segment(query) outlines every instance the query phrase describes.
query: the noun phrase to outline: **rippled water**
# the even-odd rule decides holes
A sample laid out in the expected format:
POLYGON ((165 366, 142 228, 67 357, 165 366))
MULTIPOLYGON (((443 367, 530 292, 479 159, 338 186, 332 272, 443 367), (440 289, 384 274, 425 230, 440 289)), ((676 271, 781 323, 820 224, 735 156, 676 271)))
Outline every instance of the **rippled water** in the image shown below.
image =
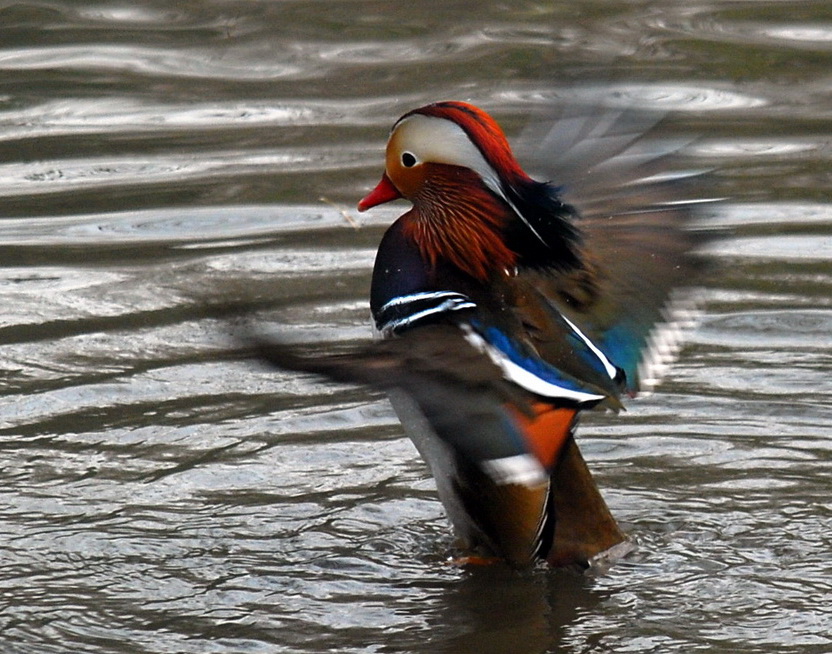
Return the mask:
POLYGON ((0 651, 7 652, 787 652, 832 651, 832 442, 832 207, 830 201, 832 17, 825 2, 482 2, 311 2, 42 2, 6 3, 0 10, 0 437, 0 651), (728 200, 707 221, 733 234, 712 248, 720 263, 707 293, 703 318, 664 385, 620 416, 592 415, 584 421, 580 441, 610 504, 639 547, 625 561, 591 575, 549 571, 461 570, 444 564, 451 537, 428 475, 385 403, 359 389, 323 386, 310 378, 280 376, 241 361, 229 350, 228 321, 245 306, 282 325, 291 338, 331 342, 368 337, 367 289, 375 245, 397 209, 357 216, 351 207, 380 174, 382 146, 391 122, 407 109, 440 98, 468 99, 487 108, 515 135, 529 112, 563 86, 585 79, 607 79, 631 102, 678 111, 683 128, 703 135, 695 152, 728 200))

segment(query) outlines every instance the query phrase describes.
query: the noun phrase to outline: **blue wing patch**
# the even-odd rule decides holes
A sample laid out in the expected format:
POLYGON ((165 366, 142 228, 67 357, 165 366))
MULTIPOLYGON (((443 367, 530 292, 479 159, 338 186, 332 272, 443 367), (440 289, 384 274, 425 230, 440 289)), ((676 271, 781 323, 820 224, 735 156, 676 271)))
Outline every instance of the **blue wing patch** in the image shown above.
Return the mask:
POLYGON ((525 389, 542 396, 576 403, 580 405, 594 405, 608 397, 592 389, 548 363, 533 353, 525 351, 519 344, 496 327, 484 327, 476 321, 472 321, 471 328, 466 330, 466 337, 471 344, 488 354, 494 363, 502 369, 506 377, 525 389))

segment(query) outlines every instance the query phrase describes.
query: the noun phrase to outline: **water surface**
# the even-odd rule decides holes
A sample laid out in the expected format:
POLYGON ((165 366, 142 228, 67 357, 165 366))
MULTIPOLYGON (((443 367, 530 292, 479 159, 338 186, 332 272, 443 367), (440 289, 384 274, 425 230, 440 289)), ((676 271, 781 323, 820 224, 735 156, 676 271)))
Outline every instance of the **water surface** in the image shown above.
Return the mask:
POLYGON ((406 7, 379 2, 43 2, 14 3, 0 9, 0 399, 0 650, 11 653, 196 652, 829 652, 832 648, 832 505, 830 498, 832 399, 832 207, 830 201, 832 19, 825 2, 482 2, 421 2, 406 7), (282 327, 288 338, 334 345, 369 336, 367 293, 375 246, 400 206, 359 215, 351 207, 378 178, 386 130, 403 111, 440 98, 466 99, 487 108, 516 136, 530 112, 564 88, 586 79, 612 80, 628 102, 675 111, 680 130, 702 134, 694 153, 727 200, 705 222, 732 232, 712 249, 720 264, 705 295, 702 319, 658 392, 631 402, 625 415, 587 415, 579 439, 609 503, 638 547, 624 562, 590 575, 548 571, 462 570, 444 563, 451 536, 428 474, 384 401, 361 390, 279 375, 241 360, 229 349, 228 320, 246 306, 282 327))

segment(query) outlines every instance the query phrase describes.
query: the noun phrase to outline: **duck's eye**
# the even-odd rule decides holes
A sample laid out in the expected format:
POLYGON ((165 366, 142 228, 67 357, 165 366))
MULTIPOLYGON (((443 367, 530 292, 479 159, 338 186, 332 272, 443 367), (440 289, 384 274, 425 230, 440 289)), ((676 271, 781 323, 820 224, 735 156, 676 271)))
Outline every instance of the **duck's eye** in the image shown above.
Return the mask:
POLYGON ((403 166, 407 168, 413 167, 417 162, 416 157, 410 152, 404 152, 401 156, 401 161, 403 166))

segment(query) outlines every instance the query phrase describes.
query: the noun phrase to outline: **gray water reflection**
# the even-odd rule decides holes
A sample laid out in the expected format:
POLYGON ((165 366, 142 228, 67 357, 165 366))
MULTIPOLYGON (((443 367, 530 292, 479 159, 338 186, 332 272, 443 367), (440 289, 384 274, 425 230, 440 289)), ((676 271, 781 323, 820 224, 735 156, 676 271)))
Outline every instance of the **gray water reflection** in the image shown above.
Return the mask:
POLYGON ((382 2, 100 3, 43 1, 0 7, 0 471, 0 652, 657 652, 828 652, 832 647, 832 506, 829 501, 832 333, 828 10, 824 2, 566 3, 426 2, 393 7, 382 2), (733 231, 711 251, 722 264, 708 289, 702 321, 658 392, 634 401, 623 416, 588 415, 580 438, 609 503, 639 546, 627 560, 594 575, 547 571, 461 570, 444 563, 450 536, 430 479, 385 402, 361 389, 323 386, 311 378, 279 376, 237 358, 229 348, 229 321, 245 307, 280 325, 286 338, 338 344, 368 337, 367 287, 374 248, 397 209, 358 216, 350 207, 377 178, 388 125, 406 109, 439 98, 465 98, 488 108, 516 135, 530 112, 584 79, 602 79, 591 92, 617 93, 622 102, 677 111, 680 132, 701 134, 693 154, 729 199, 704 224, 733 231))

